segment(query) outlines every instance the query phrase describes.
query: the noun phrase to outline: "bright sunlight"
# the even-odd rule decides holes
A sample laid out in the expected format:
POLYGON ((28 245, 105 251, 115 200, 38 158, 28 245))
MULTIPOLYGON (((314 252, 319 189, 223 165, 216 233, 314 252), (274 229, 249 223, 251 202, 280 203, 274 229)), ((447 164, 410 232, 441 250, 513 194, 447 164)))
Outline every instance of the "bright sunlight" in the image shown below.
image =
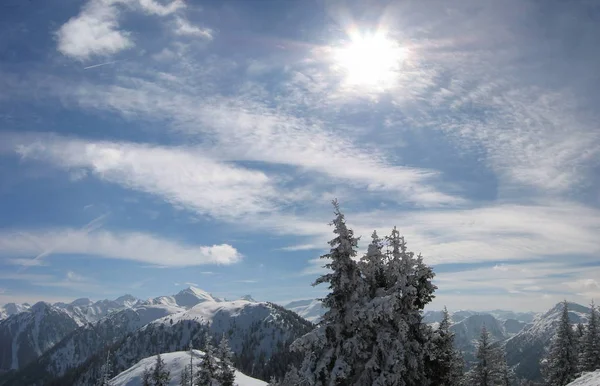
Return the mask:
POLYGON ((350 35, 350 41, 346 46, 338 48, 334 50, 334 59, 338 66, 346 72, 347 78, 347 83, 372 87, 383 87, 389 84, 394 79, 402 61, 406 55, 406 49, 402 47, 394 41, 388 38, 382 33, 378 33, 371 35, 363 35, 357 32, 352 32, 350 35))

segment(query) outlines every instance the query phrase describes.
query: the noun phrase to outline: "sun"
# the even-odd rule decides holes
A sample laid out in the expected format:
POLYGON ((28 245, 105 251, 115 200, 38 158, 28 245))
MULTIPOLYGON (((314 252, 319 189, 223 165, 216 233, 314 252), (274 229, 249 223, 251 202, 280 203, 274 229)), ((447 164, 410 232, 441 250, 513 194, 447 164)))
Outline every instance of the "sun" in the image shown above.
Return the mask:
POLYGON ((346 45, 333 50, 333 58, 338 68, 345 72, 347 83, 356 85, 385 87, 391 83, 396 76, 402 62, 406 55, 406 49, 402 47, 396 42, 388 38, 382 33, 377 33, 370 35, 353 32, 349 34, 350 40, 346 45))

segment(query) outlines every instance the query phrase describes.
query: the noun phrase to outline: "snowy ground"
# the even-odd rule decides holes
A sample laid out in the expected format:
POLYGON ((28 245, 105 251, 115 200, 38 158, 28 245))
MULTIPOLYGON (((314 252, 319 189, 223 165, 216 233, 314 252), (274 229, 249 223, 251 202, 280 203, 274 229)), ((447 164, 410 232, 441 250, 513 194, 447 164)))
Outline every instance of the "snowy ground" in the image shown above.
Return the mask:
POLYGON ((597 370, 593 372, 584 373, 581 377, 570 383, 566 386, 599 386, 600 384, 600 370, 597 370))
MULTIPOLYGON (((149 368, 154 365, 156 356, 152 356, 144 359, 112 379, 112 385, 117 386, 141 386, 141 380, 142 374, 145 368, 149 368)), ((170 372, 171 378, 170 386, 175 386, 180 384, 180 376, 184 366, 190 364, 190 357, 189 352, 185 351, 176 352, 161 354, 167 368, 170 372)), ((240 386, 266 386, 267 383, 247 376, 236 370, 236 384, 240 386)), ((204 355, 202 351, 194 350, 193 366, 195 366, 200 362, 200 358, 204 355)))

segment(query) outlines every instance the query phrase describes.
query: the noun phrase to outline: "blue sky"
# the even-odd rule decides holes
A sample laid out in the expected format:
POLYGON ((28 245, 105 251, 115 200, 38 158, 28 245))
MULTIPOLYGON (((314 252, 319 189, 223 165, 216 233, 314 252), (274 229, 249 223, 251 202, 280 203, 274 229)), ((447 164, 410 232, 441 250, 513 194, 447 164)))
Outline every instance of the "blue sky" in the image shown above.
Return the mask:
POLYGON ((324 288, 311 288, 323 262, 318 260, 330 240, 331 199, 338 197, 354 231, 368 241, 373 228, 385 235, 396 224, 414 251, 421 252, 437 272, 438 296, 433 307, 484 309, 501 308, 542 310, 566 297, 584 303, 600 295, 600 134, 598 106, 600 102, 599 6, 592 1, 467 0, 455 1, 269 1, 68 0, 38 1, 7 0, 0 8, 0 302, 115 297, 127 292, 143 298, 176 292, 191 284, 230 299, 250 292, 257 299, 281 302, 323 295, 324 288))

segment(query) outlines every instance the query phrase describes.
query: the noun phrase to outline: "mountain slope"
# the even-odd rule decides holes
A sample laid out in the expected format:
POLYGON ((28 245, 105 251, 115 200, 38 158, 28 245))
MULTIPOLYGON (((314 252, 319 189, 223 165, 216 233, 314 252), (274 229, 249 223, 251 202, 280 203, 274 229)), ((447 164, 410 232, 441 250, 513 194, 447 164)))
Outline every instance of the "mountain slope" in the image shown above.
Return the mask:
POLYGON ((600 385, 600 370, 597 370, 593 372, 589 372, 585 373, 575 380, 567 385, 565 386, 596 386, 600 385))
POLYGON ((504 329, 500 322, 490 314, 481 314, 477 315, 472 315, 458 322, 451 325, 450 329, 455 335, 454 341, 456 348, 463 352, 464 359, 468 363, 475 359, 475 353, 478 341, 481 335, 482 328, 485 327, 489 334, 492 342, 504 340, 506 337, 504 329))
POLYGON ((198 304, 188 309, 172 305, 176 303, 190 304, 188 297, 161 297, 160 304, 150 304, 134 307, 110 314, 96 323, 83 326, 73 332, 31 365, 6 379, 5 385, 45 385, 54 384, 85 385, 97 375, 105 357, 107 348, 111 349, 117 370, 124 370, 144 358, 162 352, 185 350, 192 340, 194 347, 202 347, 204 332, 208 331, 217 343, 225 334, 235 354, 235 363, 237 368, 255 377, 263 377, 267 374, 282 374, 291 362, 300 359, 288 352, 289 343, 312 329, 313 325, 294 313, 274 304, 241 300, 229 302, 208 299, 201 293, 194 291, 192 295, 197 297, 198 304), (170 298, 165 304, 161 301, 170 298))
MULTIPOLYGON (((155 362, 155 357, 151 356, 143 359, 111 380, 112 386, 142 386, 141 380, 142 374, 145 368, 149 368, 153 366, 155 362)), ((188 351, 181 351, 169 353, 160 354, 165 363, 166 369, 170 371, 171 379, 169 386, 179 385, 181 373, 184 367, 190 363, 190 356, 188 351)), ((267 383, 250 377, 236 370, 236 376, 235 383, 240 386, 266 386, 267 383)), ((193 365, 196 366, 200 361, 204 353, 194 349, 194 354, 193 365)))
MULTIPOLYGON (((537 380, 541 379, 540 366, 540 360, 544 357, 559 323, 563 305, 560 302, 547 312, 536 317, 532 324, 507 340, 505 344, 506 358, 509 366, 514 366, 515 373, 517 377, 531 380, 537 380)), ((586 323, 589 312, 589 308, 580 305, 575 303, 568 303, 570 321, 573 325, 580 322, 586 323)))
POLYGON ((47 303, 39 302, 26 311, 15 314, 0 322, 0 370, 5 371, 12 369, 17 369, 35 360, 78 327, 76 322, 65 312, 47 303))
POLYGON ((8 303, 0 307, 0 320, 3 320, 11 316, 28 310, 31 306, 27 303, 20 304, 12 303, 8 303))
POLYGON ((293 301, 289 303, 284 306, 285 308, 294 312, 309 321, 315 323, 319 322, 327 310, 328 309, 324 308, 321 301, 316 299, 310 299, 306 300, 293 301))

